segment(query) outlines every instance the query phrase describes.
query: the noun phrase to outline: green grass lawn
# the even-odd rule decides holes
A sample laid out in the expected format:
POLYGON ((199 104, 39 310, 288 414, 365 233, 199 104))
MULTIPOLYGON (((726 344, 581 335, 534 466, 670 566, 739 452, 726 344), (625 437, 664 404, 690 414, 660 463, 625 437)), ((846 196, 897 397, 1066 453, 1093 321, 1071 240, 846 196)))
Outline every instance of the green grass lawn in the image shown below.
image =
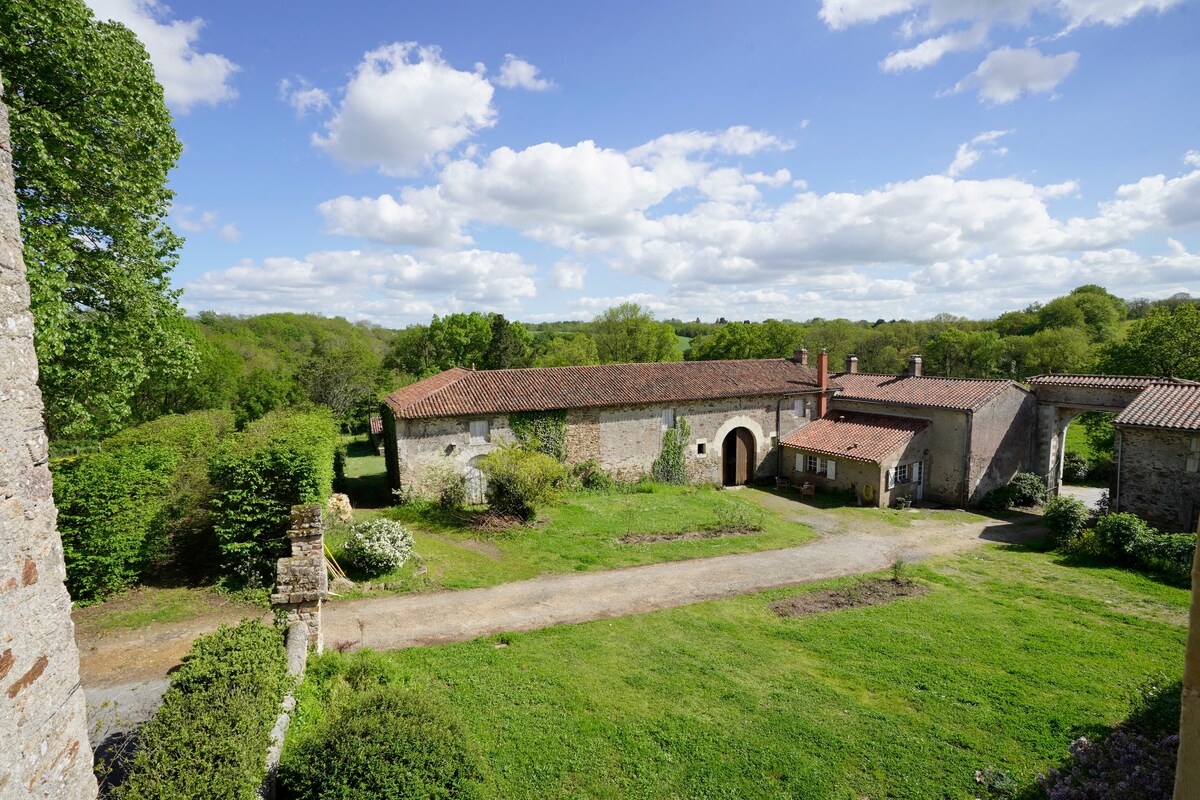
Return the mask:
MULTIPOLYGON (((356 510, 356 519, 380 515, 403 521, 414 530, 414 549, 419 557, 395 572, 372 580, 373 591, 409 591, 442 588, 473 588, 550 574, 621 567, 716 555, 796 546, 817 538, 810 528, 763 509, 754 501, 752 490, 728 491, 704 488, 651 485, 645 491, 568 493, 559 504, 546 507, 533 525, 490 534, 471 530, 461 516, 442 513, 421 503, 365 513, 356 510), (700 540, 623 544, 617 538, 631 534, 686 533, 716 526, 721 511, 742 511, 761 518, 763 530, 749 534, 700 540)), ((326 539, 340 562, 347 530, 331 528, 326 539)))
POLYGON ((1054 555, 1016 547, 986 546, 969 554, 913 570, 930 593, 884 605, 800 618, 779 618, 767 609, 768 601, 845 581, 724 600, 642 615, 387 654, 325 655, 311 663, 289 741, 311 729, 328 696, 346 692, 346 669, 440 696, 450 703, 488 762, 487 798, 910 798, 914 799, 987 797, 974 778, 976 770, 994 766, 1028 788, 1038 772, 1061 763, 1073 738, 1100 734, 1129 713, 1132 689, 1153 673, 1181 674, 1188 593, 1116 568, 1070 565, 1054 555))

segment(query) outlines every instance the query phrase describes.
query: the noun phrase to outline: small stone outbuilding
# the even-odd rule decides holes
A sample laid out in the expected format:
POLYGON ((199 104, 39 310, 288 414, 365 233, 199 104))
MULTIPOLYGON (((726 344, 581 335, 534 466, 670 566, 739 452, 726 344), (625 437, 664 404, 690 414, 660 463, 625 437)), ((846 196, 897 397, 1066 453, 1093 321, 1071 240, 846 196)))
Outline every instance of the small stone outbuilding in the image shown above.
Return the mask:
POLYGON ((1110 500, 1110 510, 1133 512, 1165 532, 1195 531, 1200 515, 1200 385, 1172 382, 1154 383, 1142 391, 1115 419, 1114 465, 1115 471, 1110 500))

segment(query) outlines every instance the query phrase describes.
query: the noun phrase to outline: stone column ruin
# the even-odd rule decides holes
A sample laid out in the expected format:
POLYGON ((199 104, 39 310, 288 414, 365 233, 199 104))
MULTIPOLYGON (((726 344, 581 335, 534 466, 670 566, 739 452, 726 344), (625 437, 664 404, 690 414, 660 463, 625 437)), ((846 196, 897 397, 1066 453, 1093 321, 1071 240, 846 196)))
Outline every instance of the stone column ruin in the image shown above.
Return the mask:
POLYGON ((61 540, 57 532, 42 399, 37 383, 38 368, 33 341, 33 325, 16 201, 8 110, 0 99, 0 797, 87 800, 98 795, 87 731, 85 699, 79 676, 79 658, 74 636, 61 540))
POLYGON ((306 635, 309 649, 314 649, 319 653, 324 649, 321 627, 321 606, 328 593, 327 575, 324 558, 324 523, 321 506, 317 504, 293 506, 291 512, 291 529, 287 532, 291 543, 291 555, 277 561, 277 578, 271 599, 273 606, 286 612, 290 646, 293 636, 306 635))

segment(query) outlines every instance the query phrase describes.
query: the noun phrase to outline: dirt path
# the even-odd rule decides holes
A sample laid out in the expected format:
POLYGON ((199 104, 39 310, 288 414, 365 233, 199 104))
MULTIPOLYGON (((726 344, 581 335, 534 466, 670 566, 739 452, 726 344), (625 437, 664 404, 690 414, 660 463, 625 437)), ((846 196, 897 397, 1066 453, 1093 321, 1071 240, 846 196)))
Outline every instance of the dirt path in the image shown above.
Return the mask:
POLYGON ((739 554, 602 571, 547 576, 485 588, 343 601, 326 606, 323 617, 324 638, 329 647, 341 643, 384 650, 461 641, 507 631, 526 631, 555 625, 624 616, 817 580, 885 569, 898 557, 910 562, 963 550, 987 541, 1016 542, 1041 534, 1034 522, 958 521, 961 512, 946 511, 931 519, 916 517, 906 528, 880 520, 853 519, 853 531, 846 517, 765 493, 758 502, 813 526, 824 535, 816 542, 795 548, 739 554))

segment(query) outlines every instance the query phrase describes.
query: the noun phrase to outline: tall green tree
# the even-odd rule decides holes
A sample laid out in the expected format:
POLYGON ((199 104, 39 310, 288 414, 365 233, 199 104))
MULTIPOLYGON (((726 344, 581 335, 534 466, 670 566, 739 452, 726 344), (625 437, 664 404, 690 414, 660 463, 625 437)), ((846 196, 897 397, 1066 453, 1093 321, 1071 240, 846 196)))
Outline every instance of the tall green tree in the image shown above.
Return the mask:
POLYGON ((186 373, 194 365, 186 338, 179 333, 177 295, 167 281, 182 241, 164 224, 172 196, 166 178, 182 151, 144 46, 123 24, 96 21, 82 0, 7 0, 0 4, 0 70, 11 115, 14 167, 46 413, 52 437, 82 439, 115 431, 130 418, 135 391, 151 372, 153 357, 186 373))
POLYGON ((656 321, 652 313, 635 303, 625 303, 606 310, 597 316, 589 327, 589 332, 595 341, 601 363, 638 363, 682 360, 682 355, 676 348, 676 333, 670 324, 656 321))
POLYGON ((1109 345, 1102 353, 1101 368, 1110 374, 1160 375, 1200 381, 1200 306, 1187 304, 1175 306, 1173 310, 1166 307, 1157 308, 1146 317, 1132 322, 1124 340, 1109 345))
POLYGON ((520 323, 511 323, 502 314, 494 314, 491 321, 490 340, 480 365, 483 369, 501 369, 525 367, 530 366, 530 336, 520 323))
POLYGON ((535 366, 542 367, 587 365, 595 365, 600 363, 599 357, 595 341, 591 336, 585 333, 574 333, 553 338, 546 347, 544 352, 536 359, 535 366))

